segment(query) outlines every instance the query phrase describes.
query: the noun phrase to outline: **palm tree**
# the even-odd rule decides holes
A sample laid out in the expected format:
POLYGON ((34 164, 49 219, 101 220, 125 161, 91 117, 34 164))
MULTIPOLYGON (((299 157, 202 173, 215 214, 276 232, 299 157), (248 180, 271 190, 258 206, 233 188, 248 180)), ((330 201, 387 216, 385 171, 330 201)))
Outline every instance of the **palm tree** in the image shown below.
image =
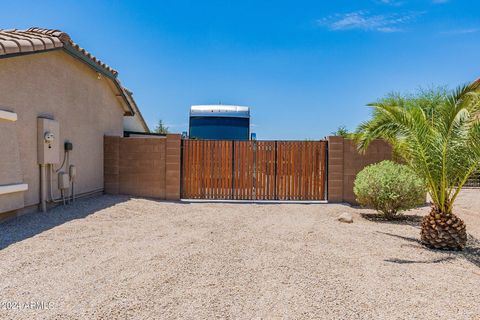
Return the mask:
POLYGON ((338 136, 346 138, 351 138, 353 135, 353 133, 349 132, 346 126, 344 125, 342 125, 338 127, 336 131, 331 132, 331 135, 336 136, 338 136))
POLYGON ((432 99, 433 103, 421 103, 421 99, 405 101, 405 99, 388 99, 369 105, 374 108, 372 119, 361 124, 357 131, 357 141, 359 150, 365 151, 372 140, 378 138, 382 138, 390 142, 403 159, 425 182, 432 201, 431 213, 423 218, 421 232, 421 240, 426 246, 439 249, 460 250, 464 248, 467 240, 466 227, 463 221, 452 212, 454 202, 462 188, 472 173, 479 168, 480 158, 480 95, 478 91, 480 87, 480 80, 447 94, 439 99, 432 99))

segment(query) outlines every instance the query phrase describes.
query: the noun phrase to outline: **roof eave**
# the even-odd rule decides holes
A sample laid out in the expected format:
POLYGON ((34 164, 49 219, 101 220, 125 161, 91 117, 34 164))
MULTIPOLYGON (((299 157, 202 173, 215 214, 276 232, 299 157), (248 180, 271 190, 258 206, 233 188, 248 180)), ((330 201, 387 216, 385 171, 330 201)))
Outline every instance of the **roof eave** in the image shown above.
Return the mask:
POLYGON ((94 61, 83 54, 74 47, 68 43, 64 43, 63 48, 66 52, 76 58, 81 60, 87 64, 98 72, 107 77, 113 80, 116 80, 116 74, 115 74, 111 72, 106 68, 94 62, 94 61))
POLYGON ((125 111, 124 116, 131 116, 135 115, 134 107, 131 104, 128 99, 123 92, 122 87, 117 78, 117 74, 115 74, 106 68, 100 65, 79 51, 73 46, 65 42, 63 48, 66 53, 67 53, 85 63, 96 71, 103 75, 112 81, 119 92, 119 95, 128 107, 129 109, 125 111))
POLYGON ((129 90, 127 88, 123 87, 123 90, 126 95, 130 98, 131 104, 130 104, 133 108, 135 111, 135 115, 137 115, 140 122, 145 131, 149 134, 150 130, 139 109, 133 97, 133 93, 129 90))

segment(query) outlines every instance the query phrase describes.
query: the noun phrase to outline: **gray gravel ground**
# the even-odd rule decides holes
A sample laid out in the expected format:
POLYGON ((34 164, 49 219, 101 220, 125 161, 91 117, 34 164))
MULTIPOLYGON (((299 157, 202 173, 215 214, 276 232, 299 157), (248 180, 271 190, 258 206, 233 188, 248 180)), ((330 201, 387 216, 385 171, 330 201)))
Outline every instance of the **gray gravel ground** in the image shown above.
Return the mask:
POLYGON ((460 254, 427 250, 418 243, 419 234, 418 217, 429 211, 426 207, 410 212, 413 221, 391 223, 370 221, 359 215, 372 211, 355 209, 344 205, 254 204, 202 204, 172 203, 122 197, 104 196, 79 201, 73 206, 57 208, 46 214, 33 214, 0 224, 0 319, 209 319, 216 318, 249 319, 256 318, 331 319, 480 319, 480 190, 464 191, 455 211, 466 220, 471 236, 468 249, 460 254), (342 212, 352 212, 354 224, 339 223, 336 218, 342 212))

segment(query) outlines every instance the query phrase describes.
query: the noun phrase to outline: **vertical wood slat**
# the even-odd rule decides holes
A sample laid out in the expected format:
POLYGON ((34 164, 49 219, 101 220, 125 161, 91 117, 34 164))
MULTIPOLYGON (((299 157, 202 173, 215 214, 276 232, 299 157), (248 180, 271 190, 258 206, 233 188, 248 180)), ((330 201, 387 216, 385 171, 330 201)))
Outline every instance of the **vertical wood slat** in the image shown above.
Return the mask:
POLYGON ((237 184, 238 179, 237 176, 237 169, 236 171, 237 163, 237 155, 238 149, 237 151, 238 145, 237 147, 236 141, 232 141, 233 148, 232 153, 232 199, 237 199, 237 189, 238 191, 237 184))
POLYGON ((253 165, 254 156, 253 152, 254 152, 253 146, 254 145, 249 142, 246 142, 247 146, 245 154, 245 156, 249 158, 249 160, 245 170, 244 179, 245 177, 245 198, 243 198, 247 200, 250 199, 254 199, 253 179, 251 175, 254 171, 254 163, 253 165), (251 159, 250 157, 251 154, 251 159))
POLYGON ((255 198, 258 199, 263 199, 263 183, 262 179, 263 175, 262 158, 263 153, 262 142, 257 142, 256 145, 255 159, 256 163, 255 174, 255 198))
POLYGON ((234 170, 235 172, 235 179, 236 179, 235 183, 236 197, 235 199, 241 199, 241 190, 242 172, 241 167, 242 163, 241 162, 243 161, 241 157, 242 153, 241 145, 240 143, 236 141, 235 144, 235 148, 236 152, 235 157, 235 166, 236 166, 234 170))
POLYGON ((327 144, 326 142, 322 142, 321 147, 321 157, 320 161, 321 165, 321 173, 320 178, 321 176, 320 183, 320 195, 322 199, 325 199, 325 183, 327 178, 326 173, 327 175, 326 168, 326 162, 327 154, 326 150, 327 144))
POLYGON ((247 165, 244 177, 245 177, 245 198, 243 198, 247 200, 250 199, 254 199, 253 179, 252 175, 254 171, 254 146, 251 142, 247 142, 247 147, 246 151, 245 156, 249 158, 248 165, 247 165))
POLYGON ((304 148, 303 159, 304 165, 303 163, 304 171, 302 179, 303 177, 303 191, 301 194, 302 200, 308 199, 309 197, 309 190, 308 185, 311 179, 310 175, 311 171, 310 166, 311 160, 309 157, 309 148, 310 143, 308 142, 304 142, 304 148))
POLYGON ((237 147, 238 157, 236 157, 236 160, 238 172, 238 178, 237 195, 238 199, 243 199, 243 185, 242 187, 243 179, 243 169, 244 161, 245 161, 243 157, 243 145, 239 142, 237 142, 237 147))
POLYGON ((310 146, 310 156, 312 160, 310 164, 310 181, 311 179, 309 186, 310 190, 308 196, 309 200, 310 198, 314 198, 316 197, 315 188, 315 179, 317 176, 315 168, 316 163, 317 163, 315 155, 316 154, 315 152, 317 144, 313 142, 310 146))
POLYGON ((288 171, 287 175, 288 179, 288 187, 287 196, 286 200, 292 200, 293 177, 294 166, 293 155, 293 150, 291 144, 292 143, 287 143, 288 151, 288 163, 287 161, 288 167, 288 171))
POLYGON ((275 195, 274 186, 275 182, 274 181, 274 172, 273 168, 274 158, 274 154, 275 142, 270 142, 268 145, 267 169, 268 173, 268 188, 267 192, 268 196, 268 200, 274 200, 274 193, 275 195))
POLYGON ((241 172, 240 168, 242 159, 241 158, 241 146, 239 142, 235 141, 235 156, 234 154, 235 162, 235 166, 234 170, 235 178, 235 199, 241 199, 240 195, 241 190, 240 186, 241 180, 241 172))
POLYGON ((243 177, 243 171, 242 169, 243 163, 241 162, 246 161, 242 158, 243 154, 243 147, 241 143, 240 142, 236 142, 237 148, 236 147, 238 156, 236 157, 237 171, 237 176, 238 174, 237 181, 237 199, 242 199, 243 193, 242 187, 243 177))
POLYGON ((285 162, 286 164, 285 153, 285 146, 283 142, 281 142, 280 145, 279 153, 279 157, 281 160, 281 176, 280 174, 281 182, 281 191, 279 199, 281 200, 285 200, 286 190, 286 179, 285 175, 286 169, 285 162))
POLYGON ((221 143, 221 141, 214 141, 215 149, 214 154, 213 152, 215 159, 214 168, 216 173, 215 176, 215 186, 214 197, 217 199, 221 199, 221 192, 220 190, 223 176, 221 172, 223 164, 223 159, 220 147, 221 143))
POLYGON ((261 142, 257 142, 256 147, 257 147, 256 152, 256 159, 255 157, 256 164, 255 181, 256 179, 255 188, 255 197, 258 199, 263 199, 263 157, 262 157, 264 153, 263 150, 263 143, 261 142))
MULTIPOLYGON (((182 173, 183 173, 181 177, 181 191, 184 195, 188 195, 190 194, 187 188, 191 185, 188 180, 187 180, 189 176, 188 173, 186 175, 186 171, 189 168, 185 161, 182 161, 182 173)), ((188 156, 188 142, 186 141, 182 141, 182 148, 183 146, 182 154, 184 159, 189 159, 188 156)))
POLYGON ((204 178, 202 179, 204 182, 204 192, 206 199, 210 199, 210 183, 211 179, 210 172, 209 151, 209 145, 210 141, 205 141, 205 145, 202 151, 204 168, 203 167, 203 172, 204 178))
POLYGON ((280 171, 279 176, 280 181, 279 186, 280 184, 280 190, 277 198, 280 200, 285 200, 286 183, 285 172, 285 153, 284 142, 279 142, 278 145, 278 159, 280 162, 280 166, 279 167, 280 171))
POLYGON ((206 161, 207 165, 208 163, 208 169, 206 173, 207 181, 207 189, 208 199, 213 199, 213 186, 212 188, 213 182, 213 171, 212 173, 213 166, 212 161, 213 157, 212 152, 212 141, 208 140, 207 143, 207 148, 205 153, 206 161))
POLYGON ((311 179, 312 178, 308 175, 311 173, 310 166, 312 159, 309 158, 309 151, 310 143, 308 142, 304 142, 304 150, 303 157, 304 165, 304 170, 302 183, 303 187, 303 192, 301 193, 302 199, 303 200, 308 199, 308 191, 309 193, 308 185, 311 179))
POLYGON ((293 155, 291 151, 292 151, 291 145, 292 144, 288 143, 286 144, 287 148, 287 152, 288 156, 287 166, 288 170, 287 173, 288 181, 287 179, 288 185, 286 197, 286 200, 292 200, 292 194, 293 176, 292 175, 294 162, 292 158, 293 155))
POLYGON ((212 141, 212 153, 211 151, 212 159, 212 168, 213 174, 212 193, 212 198, 214 199, 218 199, 218 188, 219 178, 218 174, 219 164, 219 155, 217 154, 218 150, 217 145, 218 147, 218 141, 212 141))
POLYGON ((249 154, 251 153, 250 146, 247 142, 241 142, 242 149, 241 147, 242 152, 241 159, 245 159, 243 161, 239 159, 242 163, 241 168, 241 174, 242 178, 241 182, 241 200, 245 200, 249 199, 251 190, 253 194, 253 187, 250 187, 250 180, 254 179, 249 179, 251 176, 247 173, 254 174, 250 169, 251 166, 249 154))
POLYGON ((219 185, 219 195, 220 199, 225 199, 226 189, 226 181, 227 177, 226 172, 226 146, 224 141, 220 141, 219 144, 219 151, 221 154, 221 167, 218 169, 220 170, 219 179, 220 184, 219 185))
POLYGON ((190 197, 195 198, 197 194, 197 191, 195 187, 196 179, 195 172, 194 174, 196 162, 195 161, 195 150, 192 141, 186 141, 184 142, 188 142, 188 147, 189 151, 188 155, 190 159, 184 160, 187 164, 190 167, 184 171, 188 173, 188 180, 190 184, 191 185, 187 187, 190 193, 190 197))
POLYGON ((238 157, 236 157, 236 160, 238 172, 238 185, 237 190, 238 194, 237 195, 238 199, 243 199, 243 167, 245 163, 246 159, 244 157, 244 145, 239 142, 237 142, 238 157))
POLYGON ((282 192, 283 188, 282 182, 283 184, 282 173, 283 175, 282 166, 283 163, 281 155, 282 143, 278 141, 277 140, 276 147, 276 199, 282 199, 282 192))
POLYGON ((189 141, 190 147, 192 150, 192 159, 191 168, 190 172, 192 180, 192 197, 195 198, 199 197, 198 188, 198 183, 199 179, 198 177, 199 167, 198 169, 199 162, 197 158, 198 156, 196 143, 195 145, 194 141, 189 141))
POLYGON ((212 190, 211 194, 211 198, 213 199, 217 199, 217 167, 217 162, 216 147, 217 141, 210 141, 211 143, 211 148, 210 152, 211 160, 211 175, 212 179, 211 184, 211 190, 212 190))
POLYGON ((287 144, 285 143, 283 143, 283 148, 282 152, 283 160, 283 171, 284 185, 283 196, 282 200, 287 200, 288 196, 288 153, 287 144))

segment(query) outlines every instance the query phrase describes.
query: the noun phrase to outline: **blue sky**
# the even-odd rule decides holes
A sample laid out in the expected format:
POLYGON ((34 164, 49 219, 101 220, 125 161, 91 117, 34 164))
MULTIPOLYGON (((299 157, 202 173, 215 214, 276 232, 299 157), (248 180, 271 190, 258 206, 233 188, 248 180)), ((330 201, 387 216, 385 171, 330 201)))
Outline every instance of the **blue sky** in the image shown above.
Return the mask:
POLYGON ((70 34, 74 41, 119 71, 119 79, 131 90, 151 128, 160 118, 176 133, 187 129, 189 105, 216 103, 248 105, 252 107, 253 130, 259 139, 320 139, 341 125, 353 129, 369 116, 369 109, 364 105, 392 91, 409 92, 421 86, 442 85, 453 87, 480 77, 480 2, 455 0, 394 0, 234 1, 3 1, 0 16, 0 28, 26 28, 33 26, 60 29, 70 34))

